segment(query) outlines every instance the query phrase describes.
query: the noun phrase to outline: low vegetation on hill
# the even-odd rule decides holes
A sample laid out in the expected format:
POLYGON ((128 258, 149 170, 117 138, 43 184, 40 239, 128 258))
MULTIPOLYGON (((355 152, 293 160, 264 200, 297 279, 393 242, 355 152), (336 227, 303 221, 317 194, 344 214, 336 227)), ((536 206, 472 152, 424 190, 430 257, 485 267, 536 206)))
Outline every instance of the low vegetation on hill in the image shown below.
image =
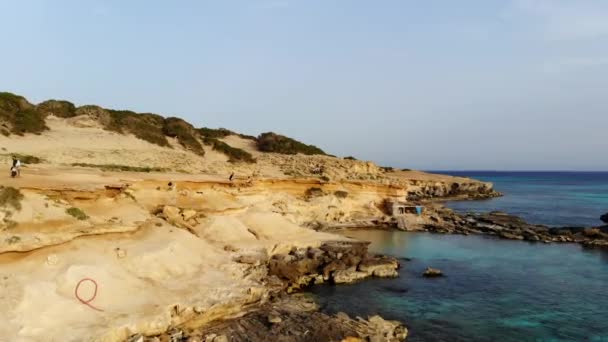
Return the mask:
POLYGON ((76 106, 72 103, 68 101, 60 100, 48 100, 43 102, 36 106, 37 110, 46 117, 46 116, 51 115, 64 118, 70 118, 76 116, 76 106))
POLYGON ((203 136, 209 138, 213 138, 217 139, 226 137, 230 135, 237 134, 225 128, 212 129, 212 128, 203 127, 198 129, 198 132, 203 136))
POLYGON ((103 123, 105 129, 119 133, 130 133, 141 139, 160 146, 168 147, 169 145, 163 130, 165 120, 162 116, 153 114, 139 114, 131 111, 123 110, 109 110, 98 107, 98 108, 90 107, 87 112, 96 114, 97 118, 103 123))
POLYGON ((216 138, 204 137, 203 142, 208 145, 212 146, 213 149, 224 154, 229 157, 229 162, 233 163, 238 162, 255 163, 256 159, 248 152, 238 148, 235 148, 227 144, 216 138))
POLYGON ((174 117, 171 117, 164 120, 163 132, 166 136, 177 138, 181 145, 187 149, 201 156, 205 155, 205 152, 198 138, 198 134, 192 125, 182 119, 174 117))
POLYGON ((260 134, 257 140, 258 149, 263 152, 271 152, 285 154, 295 154, 300 153, 308 155, 327 155, 324 151, 313 145, 307 145, 288 137, 271 132, 260 134))
POLYGON ((241 138, 250 140, 257 141, 256 137, 239 133, 223 128, 214 129, 205 127, 197 129, 202 136, 209 138, 214 138, 218 139, 226 137, 231 135, 235 135, 241 137, 241 138))
POLYGON ((7 135, 13 134, 22 135, 26 133, 30 133, 39 134, 48 128, 45 123, 45 117, 37 108, 28 102, 24 97, 6 92, 0 92, 0 130, 2 134, 7 135))
POLYGON ((119 171, 142 172, 163 172, 168 171, 164 168, 152 167, 140 167, 123 165, 111 164, 100 164, 78 163, 72 163, 71 166, 82 167, 95 168, 100 169, 103 171, 119 171))
MULTIPOLYGON (((241 162, 252 163, 256 162, 255 158, 247 151, 231 146, 220 139, 233 135, 256 142, 257 147, 260 151, 286 154, 327 155, 324 151, 313 145, 308 145, 285 136, 270 132, 264 133, 257 137, 237 133, 224 128, 213 129, 204 127, 197 129, 183 119, 172 117, 166 118, 160 115, 148 113, 138 113, 127 110, 112 110, 93 105, 88 105, 77 107, 72 102, 61 100, 49 100, 36 105, 29 103, 24 97, 6 92, 0 92, 0 133, 6 136, 13 134, 22 135, 28 133, 39 134, 48 129, 45 120, 48 115, 64 118, 86 115, 98 121, 105 130, 111 131, 122 134, 132 134, 138 138, 162 147, 172 147, 167 137, 174 138, 185 148, 202 157, 205 153, 203 143, 228 156, 231 162, 241 162)), ((30 163, 36 163, 35 159, 30 159, 30 163)))

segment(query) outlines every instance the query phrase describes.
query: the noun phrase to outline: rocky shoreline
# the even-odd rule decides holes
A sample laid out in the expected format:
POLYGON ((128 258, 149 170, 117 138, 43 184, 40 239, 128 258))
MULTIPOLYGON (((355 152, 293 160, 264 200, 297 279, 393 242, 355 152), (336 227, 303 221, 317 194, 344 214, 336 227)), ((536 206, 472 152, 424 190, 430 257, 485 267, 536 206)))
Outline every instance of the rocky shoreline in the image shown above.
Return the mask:
POLYGON ((253 342, 276 341, 345 341, 352 342, 361 341, 388 342, 405 341, 408 331, 400 322, 385 320, 377 315, 364 319, 360 317, 353 318, 342 312, 332 315, 321 312, 316 302, 310 297, 303 294, 288 295, 282 292, 272 298, 265 304, 239 318, 215 321, 203 328, 188 331, 176 329, 162 335, 146 338, 139 336, 132 337, 128 342, 163 342, 167 341, 208 342, 249 341, 253 342))
POLYGON ((489 235, 505 239, 549 243, 579 243, 586 247, 608 248, 608 225, 593 227, 551 227, 543 225, 527 223, 519 217, 496 211, 482 214, 461 214, 444 207, 433 208, 419 230, 435 233, 450 234, 462 234, 467 235, 472 234, 489 235))
POLYGON ((352 318, 344 313, 329 315, 320 311, 313 299, 301 293, 296 293, 312 285, 325 283, 340 284, 352 283, 370 277, 398 277, 399 262, 393 257, 368 254, 368 242, 354 241, 329 241, 318 247, 294 248, 287 253, 274 255, 270 258, 265 252, 255 251, 239 255, 234 260, 248 266, 248 277, 257 279, 270 290, 267 298, 241 317, 216 321, 198 328, 176 328, 164 334, 148 337, 140 335, 131 336, 129 342, 187 341, 192 342, 260 341, 404 341, 407 335, 407 329, 401 322, 385 320, 379 316, 373 316, 366 319, 360 317, 352 318))
POLYGON ((289 293, 316 284, 328 283, 341 284, 351 283, 370 277, 398 277, 399 262, 392 257, 373 255, 368 253, 368 242, 355 241, 349 242, 340 241, 322 244, 319 248, 293 249, 286 255, 275 255, 268 262, 269 275, 279 278, 285 286, 285 290, 289 293))

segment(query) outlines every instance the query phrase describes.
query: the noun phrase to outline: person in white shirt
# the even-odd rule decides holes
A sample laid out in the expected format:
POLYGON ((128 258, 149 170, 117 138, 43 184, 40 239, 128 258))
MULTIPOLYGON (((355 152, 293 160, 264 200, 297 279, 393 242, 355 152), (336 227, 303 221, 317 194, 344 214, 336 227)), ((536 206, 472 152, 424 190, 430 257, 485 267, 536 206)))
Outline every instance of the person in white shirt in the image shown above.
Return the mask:
POLYGON ((13 164, 11 169, 11 173, 14 171, 16 171, 16 175, 19 176, 20 176, 20 173, 21 163, 19 159, 17 157, 13 156, 13 164))

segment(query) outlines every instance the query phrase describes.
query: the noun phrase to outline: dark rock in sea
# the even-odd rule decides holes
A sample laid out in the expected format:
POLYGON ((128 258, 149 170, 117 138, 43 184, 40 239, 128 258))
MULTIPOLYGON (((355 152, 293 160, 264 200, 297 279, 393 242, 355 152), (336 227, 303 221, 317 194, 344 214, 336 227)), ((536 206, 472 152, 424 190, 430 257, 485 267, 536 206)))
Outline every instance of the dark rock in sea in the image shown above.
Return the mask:
POLYGON ((605 223, 608 223, 608 213, 605 214, 600 217, 600 220, 605 223))
POLYGON ((424 271, 423 276, 428 277, 439 277, 443 276, 443 274, 441 270, 429 267, 426 267, 428 268, 424 271))
POLYGON ((427 209, 440 218, 439 222, 428 220, 422 226, 424 231, 441 234, 478 234, 496 236, 504 239, 534 241, 541 241, 546 243, 559 242, 567 243, 574 242, 584 244, 589 247, 608 247, 608 225, 597 227, 550 227, 542 225, 528 223, 519 217, 496 211, 482 214, 467 213, 461 214, 449 209, 441 207, 427 209))
POLYGON ((409 289, 404 287, 401 287, 389 285, 388 286, 384 286, 383 289, 388 292, 397 293, 405 293, 409 291, 409 289))
POLYGON ((555 228, 551 228, 549 229, 549 233, 552 235, 558 235, 556 236, 565 235, 570 235, 571 233, 571 232, 568 228, 562 227, 557 227, 555 228))
POLYGON ((288 292, 292 292, 310 285, 328 282, 332 282, 337 284, 350 283, 372 276, 379 277, 398 277, 399 262, 393 257, 368 255, 368 243, 353 241, 336 241, 325 243, 318 248, 294 249, 287 254, 279 254, 272 256, 268 262, 268 272, 269 276, 275 276, 284 281, 288 292))

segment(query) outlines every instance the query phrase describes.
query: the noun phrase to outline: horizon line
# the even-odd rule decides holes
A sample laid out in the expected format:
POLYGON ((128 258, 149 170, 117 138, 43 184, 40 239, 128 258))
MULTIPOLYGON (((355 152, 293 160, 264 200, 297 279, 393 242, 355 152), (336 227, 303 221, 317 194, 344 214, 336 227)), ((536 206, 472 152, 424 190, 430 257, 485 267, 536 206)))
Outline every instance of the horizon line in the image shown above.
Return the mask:
POLYGON ((533 170, 509 170, 487 169, 452 169, 436 170, 432 170, 426 169, 428 170, 419 170, 426 172, 557 172, 580 173, 608 173, 608 170, 533 170))

